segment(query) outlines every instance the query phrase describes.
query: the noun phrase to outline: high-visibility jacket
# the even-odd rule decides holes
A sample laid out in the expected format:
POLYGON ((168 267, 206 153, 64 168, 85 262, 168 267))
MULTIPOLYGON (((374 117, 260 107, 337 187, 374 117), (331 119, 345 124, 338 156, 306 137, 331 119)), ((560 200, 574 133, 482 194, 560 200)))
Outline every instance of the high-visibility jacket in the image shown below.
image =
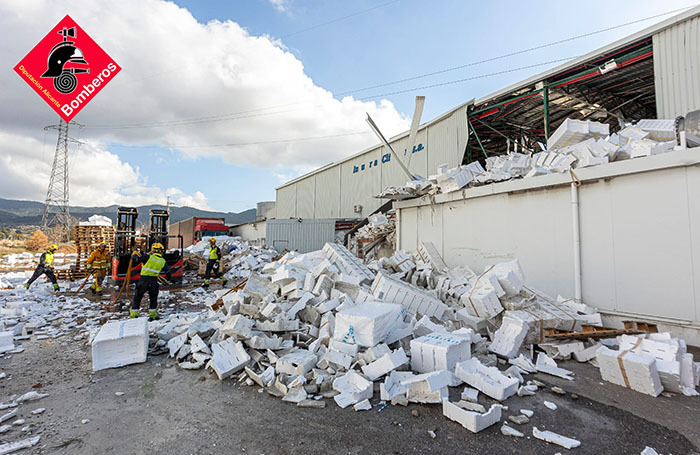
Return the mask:
POLYGON ((141 272, 141 276, 151 276, 155 277, 159 276, 166 264, 165 260, 159 253, 155 253, 150 255, 148 259, 142 267, 141 272))
POLYGON ((209 259, 212 260, 220 260, 221 258, 221 252, 219 246, 215 246, 209 249, 209 259))
POLYGON ((97 270, 107 269, 109 260, 109 253, 106 248, 103 253, 99 248, 91 253, 86 263, 94 269, 97 270))
POLYGON ((48 251, 47 251, 41 255, 40 260, 40 265, 44 265, 45 266, 50 267, 54 260, 54 256, 52 252, 48 251))

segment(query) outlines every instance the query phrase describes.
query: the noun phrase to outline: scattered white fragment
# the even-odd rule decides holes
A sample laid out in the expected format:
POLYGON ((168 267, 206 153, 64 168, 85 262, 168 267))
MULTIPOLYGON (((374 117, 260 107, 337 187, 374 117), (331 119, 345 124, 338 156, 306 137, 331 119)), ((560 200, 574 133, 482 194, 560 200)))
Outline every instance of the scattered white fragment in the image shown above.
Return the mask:
POLYGON ((430 430, 429 429, 428 434, 432 439, 435 439, 436 437, 436 433, 434 431, 430 430))
POLYGON ((35 437, 11 443, 7 443, 0 446, 0 455, 10 454, 19 450, 32 447, 36 445, 39 441, 41 437, 37 436, 35 437))
POLYGON ((520 413, 530 418, 534 415, 534 411, 527 409, 520 409, 520 413))
POLYGON ((31 410, 31 414, 36 415, 43 413, 45 410, 45 408, 38 408, 32 411, 31 410))
POLYGON ((119 397, 120 397, 126 394, 124 393, 126 392, 117 391, 119 392, 115 392, 115 395, 119 397))
POLYGON ((548 401, 544 401, 544 405, 551 410, 557 410, 557 406, 555 403, 548 401))
POLYGON ((18 419, 13 422, 12 423, 13 426, 17 426, 24 425, 25 421, 25 419, 18 419))
POLYGON ((475 412, 466 410, 452 403, 447 399, 443 399, 443 415, 452 420, 459 423, 472 432, 476 433, 500 421, 501 417, 501 411, 504 406, 496 404, 492 405, 488 412, 482 414, 475 412))
POLYGON ((1 416, 0 417, 0 423, 15 417, 18 411, 19 410, 15 409, 1 416))
POLYGON ((549 431, 540 431, 537 427, 533 427, 533 436, 538 439, 558 445, 568 449, 579 447, 581 443, 578 440, 571 438, 549 431))
POLYGON ((0 434, 5 433, 11 429, 13 427, 10 425, 1 425, 0 428, 0 434))
POLYGON ((48 394, 43 394, 33 391, 26 393, 18 398, 17 398, 16 402, 19 403, 34 401, 48 396, 48 394))
POLYGON ((659 455, 657 451, 654 449, 648 446, 647 445, 643 451, 639 454, 642 455, 659 455))
POLYGON ((500 430, 502 434, 506 436, 519 437, 521 438, 524 437, 524 433, 521 432, 505 424, 503 424, 500 430))
POLYGON ((88 419, 82 419, 81 422, 82 424, 86 424, 90 422, 90 420, 88 419))
POLYGON ((354 411, 359 411, 370 410, 372 407, 368 399, 366 399, 356 403, 353 407, 354 411))

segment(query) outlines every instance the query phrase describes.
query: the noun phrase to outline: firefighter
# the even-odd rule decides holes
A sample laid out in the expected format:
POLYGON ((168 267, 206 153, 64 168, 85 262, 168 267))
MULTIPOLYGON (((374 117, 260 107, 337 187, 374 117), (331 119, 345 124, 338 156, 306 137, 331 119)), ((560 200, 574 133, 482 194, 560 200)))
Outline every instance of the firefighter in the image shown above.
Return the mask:
POLYGON ((171 278, 170 271, 163 256, 164 249, 162 244, 156 242, 152 247, 150 254, 144 254, 140 255, 135 250, 132 255, 132 265, 142 264, 140 280, 137 285, 131 307, 130 318, 137 318, 139 314, 140 304, 145 293, 149 294, 149 319, 154 320, 158 318, 157 305, 157 300, 159 289, 158 276, 165 273, 168 280, 171 278))
POLYGON ((210 278, 212 271, 216 278, 221 278, 222 282, 222 286, 226 286, 227 280, 220 271, 220 262, 222 258, 221 249, 216 244, 216 239, 212 237, 209 240, 210 245, 208 261, 206 266, 204 288, 207 288, 210 284, 210 278))
POLYGON ((95 250, 92 251, 87 261, 87 269, 95 277, 95 282, 91 285, 90 289, 92 293, 102 294, 102 283, 106 276, 109 258, 109 254, 104 241, 102 241, 95 250))
POLYGON ((53 271, 54 252, 58 249, 58 245, 52 244, 48 247, 48 250, 41 255, 39 262, 32 276, 24 286, 27 290, 33 282, 43 274, 45 274, 53 284, 54 291, 59 291, 59 286, 56 277, 53 271))

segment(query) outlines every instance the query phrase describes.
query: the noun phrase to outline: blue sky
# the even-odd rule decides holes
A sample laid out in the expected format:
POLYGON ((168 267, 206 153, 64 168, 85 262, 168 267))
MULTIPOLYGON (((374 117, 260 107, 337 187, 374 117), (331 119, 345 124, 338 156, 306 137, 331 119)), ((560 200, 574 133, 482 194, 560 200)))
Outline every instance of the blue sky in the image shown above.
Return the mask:
MULTIPOLYGON (((323 100, 323 88, 339 100, 337 94, 465 64, 561 40, 692 5, 690 1, 642 2, 636 1, 540 2, 505 1, 480 3, 452 0, 245 0, 175 1, 192 15, 198 24, 187 21, 183 11, 174 12, 156 0, 141 3, 154 29, 172 27, 165 36, 178 36, 181 51, 155 39, 124 38, 122 42, 107 32, 111 26, 127 35, 139 35, 143 27, 126 20, 101 27, 90 23, 105 23, 105 11, 84 12, 75 19, 125 68, 114 83, 113 92, 97 99, 76 118, 87 125, 118 125, 176 120, 280 106, 310 98, 323 100), (217 77, 220 68, 207 69, 209 63, 204 54, 226 48, 222 55, 233 55, 218 92, 209 93, 205 80, 217 77), (151 95, 133 111, 105 108, 119 105, 125 94, 142 89, 151 95), (157 76, 145 76, 148 65, 136 64, 134 53, 163 57, 152 65, 157 76), (239 25, 250 35, 244 38, 225 26, 227 20, 239 25), (174 88, 155 95, 151 84, 171 84, 174 88), (275 42, 263 51, 256 47, 264 36, 275 42), (371 8, 375 9, 326 25, 314 26, 371 8), (238 53, 225 46, 250 46, 252 51, 238 53), (203 62, 201 86, 197 73, 196 61, 203 62), (193 34, 191 48, 187 43, 188 32, 193 34), (216 28, 210 20, 225 24, 216 28), (193 102, 201 94, 202 103, 193 102)), ((165 143, 195 145, 262 142, 367 130, 363 112, 375 108, 384 115, 379 125, 392 135, 407 127, 416 95, 427 96, 422 121, 427 121, 465 101, 482 96, 554 66, 558 63, 430 89, 412 90, 399 94, 388 93, 578 56, 671 16, 664 16, 527 53, 403 83, 349 93, 356 100, 371 97, 372 105, 356 102, 319 109, 291 107, 293 112, 225 122, 127 130, 85 128, 80 137, 100 142, 97 153, 108 154, 119 162, 124 174, 115 173, 111 199, 139 202, 142 194, 150 194, 160 200, 170 187, 180 200, 224 211, 238 211, 255 206, 256 201, 275 199, 274 188, 290 178, 357 151, 375 142, 371 134, 309 141, 288 146, 267 144, 219 148, 191 148, 163 147, 165 143), (119 187, 118 178, 132 183, 119 187)), ((91 180, 76 178, 78 203, 89 197, 91 180)), ((12 63, 33 44, 26 43, 8 57, 12 63)), ((79 7, 81 0, 65 0, 67 13, 79 7)), ((0 197, 17 195, 0 185, 0 197)), ((0 25, 14 25, 12 18, 0 20, 0 25)), ((49 15, 44 22, 53 25, 58 21, 49 15)), ((17 8, 10 3, 0 9, 17 8)))

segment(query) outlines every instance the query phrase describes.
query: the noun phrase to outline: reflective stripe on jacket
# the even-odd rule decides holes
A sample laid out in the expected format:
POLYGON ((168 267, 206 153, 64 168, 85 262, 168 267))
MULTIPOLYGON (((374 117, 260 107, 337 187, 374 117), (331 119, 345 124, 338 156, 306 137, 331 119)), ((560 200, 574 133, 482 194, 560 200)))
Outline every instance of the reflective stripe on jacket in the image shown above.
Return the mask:
POLYGON ((142 266, 141 273, 142 276, 160 276, 161 270, 165 267, 166 263, 160 254, 154 252, 149 258, 147 262, 142 266))
POLYGON ((212 260, 219 260, 220 258, 220 251, 219 247, 215 247, 217 246, 210 248, 209 253, 209 259, 212 260))
POLYGON ((95 269, 106 269, 108 265, 109 259, 109 253, 106 249, 102 253, 99 249, 95 249, 90 255, 86 264, 91 265, 95 269))

